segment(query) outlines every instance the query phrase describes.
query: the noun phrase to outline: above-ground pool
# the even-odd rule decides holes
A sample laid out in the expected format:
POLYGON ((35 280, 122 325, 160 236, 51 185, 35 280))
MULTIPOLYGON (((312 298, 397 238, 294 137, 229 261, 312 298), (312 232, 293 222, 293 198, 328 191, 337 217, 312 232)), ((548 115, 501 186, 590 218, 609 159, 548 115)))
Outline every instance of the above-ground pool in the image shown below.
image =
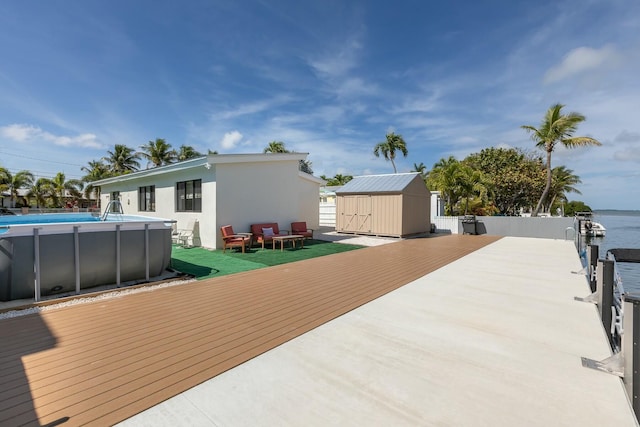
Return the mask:
POLYGON ((100 286, 132 281, 143 281, 160 275, 169 267, 171 254, 171 220, 132 215, 110 214, 106 218, 84 213, 67 213, 63 214, 36 214, 0 216, 0 301, 33 298, 37 301, 43 296, 100 286))

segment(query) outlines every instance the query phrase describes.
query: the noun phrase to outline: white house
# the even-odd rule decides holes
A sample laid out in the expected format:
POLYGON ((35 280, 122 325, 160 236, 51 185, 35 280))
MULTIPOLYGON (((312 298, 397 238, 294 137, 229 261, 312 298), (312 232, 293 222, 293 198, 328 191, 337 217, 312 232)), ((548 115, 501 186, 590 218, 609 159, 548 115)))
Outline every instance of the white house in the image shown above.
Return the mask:
POLYGON ((308 153, 269 153, 265 154, 224 154, 210 155, 173 164, 97 181, 93 184, 101 187, 101 206, 106 207, 111 200, 120 199, 125 214, 136 214, 177 220, 177 229, 185 229, 195 223, 194 244, 209 248, 222 248, 220 226, 231 224, 236 232, 248 232, 252 223, 277 222, 281 229, 289 229, 292 221, 306 221, 309 228, 317 228, 319 221, 318 192, 324 181, 299 170, 299 161, 306 159, 308 153))

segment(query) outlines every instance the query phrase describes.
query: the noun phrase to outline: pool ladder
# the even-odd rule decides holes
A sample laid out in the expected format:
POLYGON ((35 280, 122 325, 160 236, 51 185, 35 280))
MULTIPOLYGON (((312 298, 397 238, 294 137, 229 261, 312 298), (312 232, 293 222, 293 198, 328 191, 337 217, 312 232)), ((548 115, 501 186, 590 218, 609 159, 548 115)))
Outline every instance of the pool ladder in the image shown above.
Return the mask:
POLYGON ((101 217, 101 221, 106 221, 109 215, 110 214, 114 214, 122 216, 124 214, 122 204, 119 200, 111 200, 107 205, 104 212, 101 217))

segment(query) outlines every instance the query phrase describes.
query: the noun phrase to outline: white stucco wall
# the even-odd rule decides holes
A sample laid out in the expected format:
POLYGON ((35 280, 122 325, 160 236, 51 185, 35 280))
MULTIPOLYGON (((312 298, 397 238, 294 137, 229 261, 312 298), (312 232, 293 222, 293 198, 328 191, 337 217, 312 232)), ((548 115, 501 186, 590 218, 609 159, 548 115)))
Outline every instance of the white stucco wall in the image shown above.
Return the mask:
POLYGON ((236 232, 249 232, 251 223, 266 222, 277 222, 282 229, 289 229, 292 221, 306 221, 309 228, 317 228, 319 219, 318 193, 321 179, 298 173, 299 156, 275 155, 268 157, 264 155, 209 156, 210 168, 204 166, 206 159, 192 162, 192 167, 175 170, 170 167, 107 180, 102 185, 101 207, 106 208, 112 191, 119 191, 125 213, 164 218, 177 221, 177 228, 183 229, 195 219, 197 223, 195 245, 211 248, 221 248, 220 226, 231 224, 236 232), (202 212, 175 212, 175 183, 202 178, 202 212), (156 205, 155 212, 138 212, 138 187, 155 185, 156 205))
POLYGON ((125 214, 141 215, 168 219, 177 221, 177 229, 186 229, 194 224, 196 228, 194 245, 204 245, 203 241, 215 241, 216 237, 211 231, 211 227, 203 227, 203 219, 206 224, 206 218, 215 217, 216 207, 216 181, 214 168, 207 169, 201 166, 195 168, 171 172, 158 175, 142 177, 128 181, 102 185, 101 204, 104 210, 110 200, 110 192, 115 191, 120 191, 120 198, 125 214), (176 182, 202 179, 202 212, 176 212, 176 182), (138 187, 155 185, 156 207, 154 212, 138 210, 138 187))
MULTIPOLYGON (((298 161, 280 161, 276 162, 258 162, 242 164, 216 164, 216 173, 218 181, 218 193, 217 228, 230 223, 236 232, 249 232, 251 223, 276 222, 282 230, 290 230, 290 223, 296 221, 307 221, 308 226, 317 225, 319 216, 318 196, 319 183, 300 177, 298 170, 298 161)), ((221 245, 220 236, 216 244, 221 245)))

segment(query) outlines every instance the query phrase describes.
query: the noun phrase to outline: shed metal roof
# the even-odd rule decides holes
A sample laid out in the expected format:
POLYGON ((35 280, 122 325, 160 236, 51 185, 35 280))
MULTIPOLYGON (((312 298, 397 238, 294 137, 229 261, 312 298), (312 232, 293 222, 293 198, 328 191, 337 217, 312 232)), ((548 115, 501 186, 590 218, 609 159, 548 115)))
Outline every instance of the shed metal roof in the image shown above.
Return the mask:
POLYGON ((419 173, 402 173, 400 174, 370 175, 366 176, 359 176, 355 177, 336 192, 336 194, 347 193, 365 193, 400 192, 404 190, 419 173))

